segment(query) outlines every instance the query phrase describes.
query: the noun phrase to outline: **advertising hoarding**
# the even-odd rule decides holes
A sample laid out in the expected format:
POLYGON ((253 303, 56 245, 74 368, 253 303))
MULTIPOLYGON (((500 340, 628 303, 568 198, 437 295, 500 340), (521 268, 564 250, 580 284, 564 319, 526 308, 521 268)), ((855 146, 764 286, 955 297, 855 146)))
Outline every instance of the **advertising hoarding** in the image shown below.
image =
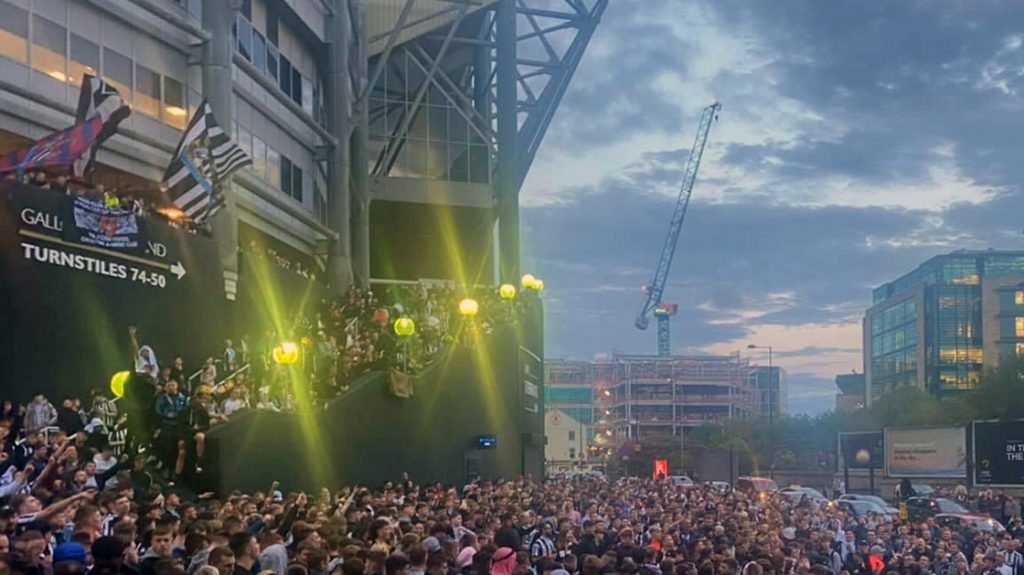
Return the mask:
POLYGON ((964 427, 919 427, 917 428, 885 428, 884 433, 886 475, 890 477, 955 478, 966 478, 966 433, 964 427))
POLYGON ((972 481, 974 485, 989 487, 1018 487, 1024 485, 1024 419, 1013 421, 976 421, 972 423, 972 481))

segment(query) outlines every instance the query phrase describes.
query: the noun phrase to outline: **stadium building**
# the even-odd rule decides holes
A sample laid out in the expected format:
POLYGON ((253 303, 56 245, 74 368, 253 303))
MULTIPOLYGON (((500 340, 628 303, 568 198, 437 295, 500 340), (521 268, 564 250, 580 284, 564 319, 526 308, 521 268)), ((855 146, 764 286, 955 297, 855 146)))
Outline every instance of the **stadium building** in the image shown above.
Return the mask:
POLYGON ((218 121, 253 158, 254 164, 235 175, 228 197, 227 215, 216 218, 215 232, 229 300, 235 297, 239 276, 239 249, 270 249, 340 289, 355 281, 364 285, 375 279, 437 278, 492 283, 500 264, 505 279, 518 277, 518 193, 533 158, 608 0, 561 2, 493 0, 0 0, 0 152, 7 152, 71 124, 83 73, 100 74, 126 98, 134 112, 99 154, 95 182, 139 194, 154 193, 190 115, 205 97, 218 121))
MULTIPOLYGON (((205 99, 217 122, 253 160, 224 183, 226 209, 212 219, 208 238, 143 212, 79 220, 79 198, 14 181, 0 181, 0 323, 11 336, 0 350, 0 377, 15 400, 40 390, 51 397, 78 396, 137 364, 136 333, 166 368, 180 354, 190 371, 226 348, 225 338, 248 336, 250 342, 315 350, 322 320, 348 287, 440 279, 464 293, 505 282, 519 284, 519 189, 609 0, 0 0, 0 152, 7 162, 40 139, 74 125, 83 75, 99 75, 125 99, 133 111, 98 151, 95 171, 72 192, 96 197, 100 184, 127 205, 167 203, 159 187, 189 120, 205 99), (112 249, 79 241, 81 231, 130 235, 133 243, 112 249)), ((394 360, 407 369, 409 348, 374 347, 381 364, 368 367, 321 413, 250 413, 211 433, 210 454, 220 461, 220 487, 235 489, 260 476, 250 437, 304 455, 292 481, 309 481, 319 445, 343 446, 355 432, 363 438, 349 459, 369 462, 363 468, 335 469, 335 478, 369 483, 398 475, 413 461, 426 476, 452 482, 478 475, 503 476, 543 473, 543 306, 534 295, 499 308, 518 315, 514 329, 504 324, 485 337, 476 329, 431 343, 447 355, 419 373, 420 393, 388 384, 394 360), (420 433, 436 406, 457 405, 471 412, 433 435, 420 433), (392 443, 397 451, 373 459, 358 449, 392 443), (377 426, 383 412, 393 413, 401 425, 377 426), (421 451, 437 454, 429 463, 416 459, 421 451), (305 436, 316 428, 323 442, 305 436)), ((387 333, 402 301, 381 303, 359 293, 369 307, 362 332, 387 333)), ((276 372, 298 374, 291 384, 306 394, 311 360, 276 372)), ((423 316, 422 332, 443 329, 437 316, 423 316)))

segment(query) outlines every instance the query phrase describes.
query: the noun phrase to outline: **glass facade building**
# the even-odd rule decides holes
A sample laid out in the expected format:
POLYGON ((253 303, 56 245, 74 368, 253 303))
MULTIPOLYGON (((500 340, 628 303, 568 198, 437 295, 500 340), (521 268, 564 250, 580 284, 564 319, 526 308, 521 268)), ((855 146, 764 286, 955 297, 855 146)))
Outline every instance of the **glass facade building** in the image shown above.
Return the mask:
POLYGON ((908 386, 918 387, 939 395, 970 389, 977 384, 983 370, 996 364, 1000 357, 1024 351, 1024 329, 1024 288, 1019 287, 1024 278, 1024 252, 989 251, 979 252, 960 251, 932 258, 913 271, 874 290, 874 305, 867 311, 864 321, 864 358, 869 402, 892 390, 908 386))

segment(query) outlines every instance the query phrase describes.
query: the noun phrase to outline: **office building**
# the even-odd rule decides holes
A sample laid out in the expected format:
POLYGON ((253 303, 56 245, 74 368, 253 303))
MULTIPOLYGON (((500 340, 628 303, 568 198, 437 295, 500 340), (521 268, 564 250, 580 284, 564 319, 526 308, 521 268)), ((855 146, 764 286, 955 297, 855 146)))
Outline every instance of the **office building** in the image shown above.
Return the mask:
POLYGON ((365 285, 374 280, 437 278, 490 284, 498 267, 505 281, 519 277, 518 190, 608 0, 582 0, 553 7, 531 0, 0 0, 0 153, 14 150, 72 123, 82 74, 101 75, 132 105, 133 114, 100 152, 94 183, 157 196, 159 182, 192 111, 206 98, 218 122, 253 158, 253 165, 236 174, 227 194, 227 210, 212 223, 221 254, 226 297, 233 300, 239 280, 239 249, 272 249, 341 291, 353 282, 365 285))
POLYGON ((851 412, 865 407, 866 403, 865 390, 865 377, 863 373, 851 373, 849 374, 840 374, 835 377, 835 383, 840 392, 836 394, 835 405, 835 412, 851 412))
POLYGON ((758 417, 765 418, 778 417, 787 413, 788 395, 788 388, 785 370, 778 366, 752 366, 749 373, 753 413, 758 417))
POLYGON ((874 290, 873 305, 866 313, 863 324, 866 399, 869 404, 888 391, 909 386, 916 387, 938 395, 953 393, 975 387, 984 368, 997 365, 1000 358, 1024 352, 1024 251, 961 251, 930 258, 914 270, 874 290))

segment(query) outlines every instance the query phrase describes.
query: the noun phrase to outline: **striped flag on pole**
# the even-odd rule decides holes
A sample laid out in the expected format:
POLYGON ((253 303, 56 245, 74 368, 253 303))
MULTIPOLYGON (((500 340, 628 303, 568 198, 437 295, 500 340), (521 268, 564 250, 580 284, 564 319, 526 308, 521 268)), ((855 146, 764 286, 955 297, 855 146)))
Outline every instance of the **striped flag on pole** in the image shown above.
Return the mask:
POLYGON ((76 116, 76 124, 84 124, 95 116, 99 116, 103 125, 94 143, 87 152, 75 160, 72 166, 74 175, 80 177, 84 176, 92 166, 98 148, 117 131, 119 124, 130 115, 130 108, 120 95, 117 90, 101 79, 89 74, 84 74, 83 77, 76 116))
POLYGON ((200 223, 216 214, 224 204, 224 192, 221 185, 233 172, 252 163, 251 159, 216 122, 208 103, 205 99, 200 105, 188 125, 165 173, 161 188, 173 203, 195 222, 200 223))

